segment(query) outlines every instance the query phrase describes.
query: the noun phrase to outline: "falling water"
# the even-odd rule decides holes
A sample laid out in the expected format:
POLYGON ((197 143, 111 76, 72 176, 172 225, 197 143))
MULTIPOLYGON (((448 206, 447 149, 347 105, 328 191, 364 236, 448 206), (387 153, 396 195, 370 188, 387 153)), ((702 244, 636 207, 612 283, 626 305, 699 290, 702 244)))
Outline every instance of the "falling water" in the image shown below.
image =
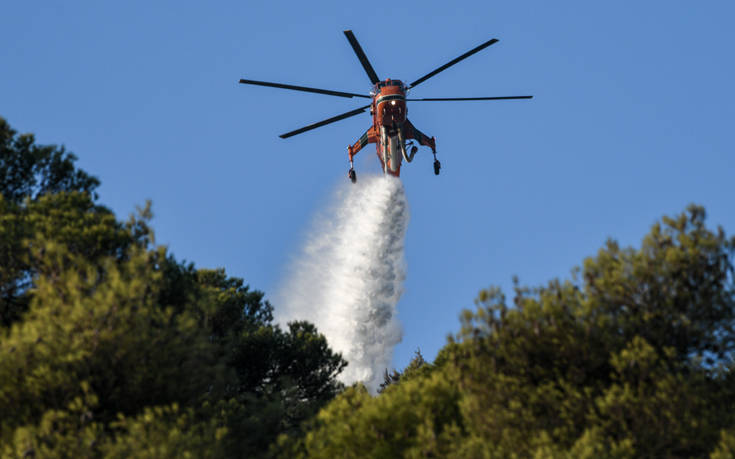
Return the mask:
POLYGON ((401 329, 397 316, 397 304, 402 292, 405 275, 404 238, 409 217, 407 202, 402 183, 396 178, 381 175, 362 178, 354 185, 347 183, 337 189, 333 205, 316 219, 302 250, 294 259, 289 276, 277 297, 276 310, 278 322, 285 323, 291 320, 307 320, 315 324, 334 350, 342 353, 348 364, 340 379, 347 384, 360 381, 374 392, 382 380, 383 371, 390 366, 394 346, 401 341, 401 329))

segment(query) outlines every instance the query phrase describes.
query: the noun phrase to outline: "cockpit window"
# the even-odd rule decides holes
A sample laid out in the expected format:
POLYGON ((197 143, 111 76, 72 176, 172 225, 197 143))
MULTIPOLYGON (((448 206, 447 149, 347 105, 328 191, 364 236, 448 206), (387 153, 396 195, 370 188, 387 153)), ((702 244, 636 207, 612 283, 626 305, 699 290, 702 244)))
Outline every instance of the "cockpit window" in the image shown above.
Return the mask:
POLYGON ((392 80, 394 81, 384 82, 386 81, 380 82, 378 84, 378 89, 382 88, 386 86, 402 86, 402 83, 399 81, 392 80))

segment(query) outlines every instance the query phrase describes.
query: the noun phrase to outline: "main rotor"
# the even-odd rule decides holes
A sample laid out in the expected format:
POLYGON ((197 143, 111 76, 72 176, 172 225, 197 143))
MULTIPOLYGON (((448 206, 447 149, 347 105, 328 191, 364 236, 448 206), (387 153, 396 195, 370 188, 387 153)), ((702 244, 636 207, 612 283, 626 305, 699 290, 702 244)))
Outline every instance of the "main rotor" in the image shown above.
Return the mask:
MULTIPOLYGON (((498 42, 498 40, 494 38, 487 41, 419 78, 408 85, 398 80, 385 80, 381 81, 356 38, 351 30, 345 30, 344 34, 358 58, 373 86, 373 94, 368 95, 349 92, 331 90, 254 80, 240 79, 239 83, 294 90, 348 98, 354 97, 371 99, 381 89, 381 84, 393 82, 401 85, 404 93, 432 77, 472 55, 498 42)), ((286 138, 363 113, 371 106, 370 104, 333 117, 278 136, 286 138)), ((404 99, 408 101, 470 101, 491 100, 530 99, 534 96, 527 96, 464 97, 442 98, 428 98, 404 99)))

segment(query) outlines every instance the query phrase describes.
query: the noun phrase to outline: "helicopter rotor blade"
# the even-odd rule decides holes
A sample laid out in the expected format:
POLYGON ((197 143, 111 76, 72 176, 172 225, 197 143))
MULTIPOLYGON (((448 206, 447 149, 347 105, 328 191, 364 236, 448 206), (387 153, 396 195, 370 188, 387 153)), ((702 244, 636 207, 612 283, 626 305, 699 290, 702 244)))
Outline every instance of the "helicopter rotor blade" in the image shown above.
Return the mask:
POLYGON ((337 91, 315 88, 292 85, 277 83, 252 80, 240 79, 239 84, 247 84, 271 87, 277 88, 294 90, 329 95, 350 98, 356 97, 371 98, 371 96, 367 95, 337 91))
POLYGON ((451 66, 472 55, 499 41, 494 38, 478 46, 458 57, 429 73, 418 79, 409 85, 409 88, 415 87, 422 82, 430 78, 451 66))
POLYGON ((491 100, 498 100, 521 99, 530 99, 534 97, 529 95, 530 96, 512 96, 490 97, 472 97, 450 98, 431 98, 409 99, 404 99, 407 101, 468 101, 491 100))
POLYGON ((372 84, 375 84, 380 81, 376 73, 356 38, 351 30, 345 30, 344 33, 349 42, 361 63, 369 78, 372 84))
POLYGON ((284 139, 319 127, 362 113, 371 105, 367 105, 357 109, 344 113, 322 121, 312 124, 290 132, 280 135, 279 137, 284 139))

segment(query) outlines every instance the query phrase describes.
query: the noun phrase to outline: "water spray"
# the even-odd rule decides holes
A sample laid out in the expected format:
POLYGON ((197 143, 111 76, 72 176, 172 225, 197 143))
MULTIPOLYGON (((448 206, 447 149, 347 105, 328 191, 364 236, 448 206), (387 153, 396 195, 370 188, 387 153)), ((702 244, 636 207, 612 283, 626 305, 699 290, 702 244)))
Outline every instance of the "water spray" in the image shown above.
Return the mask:
POLYGON ((405 275, 404 239, 409 216, 407 201, 401 181, 393 176, 367 176, 354 185, 348 184, 338 187, 335 200, 331 208, 317 218, 302 250, 293 261, 290 274, 277 296, 276 313, 278 321, 283 324, 292 320, 306 320, 315 324, 326 337, 332 349, 341 353, 348 363, 340 378, 346 384, 361 381, 374 393, 381 382, 384 370, 390 367, 394 346, 400 342, 402 333, 397 316, 397 304, 402 294, 405 275))

